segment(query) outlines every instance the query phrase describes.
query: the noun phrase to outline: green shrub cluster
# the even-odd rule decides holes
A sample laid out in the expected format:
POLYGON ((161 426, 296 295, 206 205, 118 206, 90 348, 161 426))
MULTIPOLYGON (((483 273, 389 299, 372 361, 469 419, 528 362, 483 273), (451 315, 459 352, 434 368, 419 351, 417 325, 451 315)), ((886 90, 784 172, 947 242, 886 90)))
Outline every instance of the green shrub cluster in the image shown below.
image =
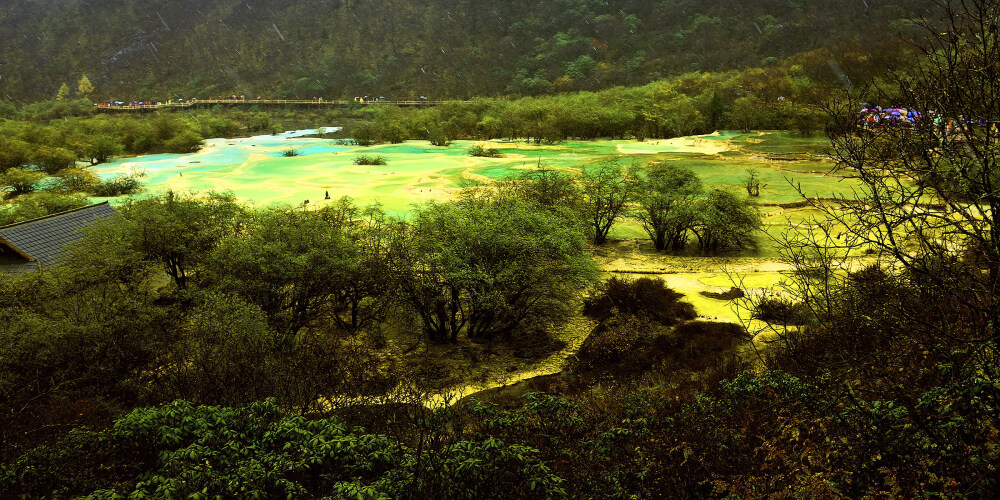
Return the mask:
POLYGON ((565 498, 564 482, 537 458, 539 450, 490 438, 480 441, 458 441, 440 448, 415 450, 385 435, 368 434, 361 428, 351 428, 334 418, 311 420, 282 411, 271 399, 241 408, 200 407, 181 400, 156 408, 139 409, 119 420, 108 432, 76 432, 54 446, 37 448, 0 473, 0 484, 8 494, 47 497, 87 495, 102 499, 122 496, 262 498, 286 497, 307 498, 496 498, 565 498), (78 468, 67 470, 60 466, 67 461, 77 461, 78 468))
POLYGON ((143 189, 140 179, 143 175, 119 175, 96 184, 92 189, 93 196, 104 197, 113 197, 137 193, 143 189))
POLYGON ((376 155, 359 155, 353 160, 354 164, 359 165, 385 165, 388 163, 384 157, 376 155))
POLYGON ((496 148, 489 147, 478 144, 469 147, 468 152, 469 156, 478 157, 482 157, 495 158, 503 156, 496 148))
POLYGON ((668 288, 663 280, 644 277, 632 280, 614 276, 602 284, 585 302, 583 313, 601 322, 617 314, 646 317, 651 320, 662 325, 669 326, 681 321, 693 319, 695 315, 694 307, 687 303, 679 300, 683 295, 668 288))

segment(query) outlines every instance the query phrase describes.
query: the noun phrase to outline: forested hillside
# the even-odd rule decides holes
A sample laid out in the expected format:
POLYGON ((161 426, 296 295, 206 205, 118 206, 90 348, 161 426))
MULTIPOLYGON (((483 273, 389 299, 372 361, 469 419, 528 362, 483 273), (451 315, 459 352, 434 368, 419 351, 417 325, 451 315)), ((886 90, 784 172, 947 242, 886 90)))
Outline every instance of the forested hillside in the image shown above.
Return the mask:
POLYGON ((316 498, 349 499, 895 498, 1000 499, 1000 0, 784 0, 605 0, 499 1, 245 0, 1 0, 0 10, 0 498, 316 498), (421 96, 446 101, 435 105, 235 103, 102 110, 92 100, 202 98, 235 93, 271 97, 421 96), (94 198, 110 199, 116 210, 66 238, 94 198), (43 242, 47 252, 78 236, 50 266, 19 241, 43 242), (261 199, 292 186, 293 206, 261 199), (232 192, 188 192, 203 185, 232 192))
POLYGON ((82 74, 94 82, 96 99, 198 97, 237 93, 255 96, 290 97, 377 95, 404 98, 426 95, 437 98, 495 95, 533 95, 562 90, 593 90, 618 85, 631 86, 694 70, 715 70, 765 66, 779 58, 824 47, 832 49, 828 66, 847 77, 866 79, 869 75, 852 74, 851 63, 881 61, 891 66, 899 53, 896 35, 910 26, 909 20, 927 15, 932 1, 739 0, 557 0, 549 2, 510 1, 376 0, 178 0, 167 3, 153 1, 8 0, 0 4, 0 99, 31 101, 54 97, 64 81, 74 89, 82 74))

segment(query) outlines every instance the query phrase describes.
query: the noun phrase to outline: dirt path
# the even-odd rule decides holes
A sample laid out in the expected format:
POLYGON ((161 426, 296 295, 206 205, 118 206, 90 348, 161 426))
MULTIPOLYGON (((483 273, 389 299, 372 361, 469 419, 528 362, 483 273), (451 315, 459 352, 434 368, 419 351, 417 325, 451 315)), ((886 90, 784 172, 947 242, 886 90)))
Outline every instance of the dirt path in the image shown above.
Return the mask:
POLYGON ((487 379, 451 387, 428 398, 424 403, 429 407, 438 407, 454 403, 471 394, 490 389, 508 386, 531 378, 559 373, 563 371, 567 359, 575 355, 581 345, 596 325, 593 321, 581 315, 571 318, 559 332, 554 332, 553 337, 564 342, 566 346, 536 362, 526 364, 506 356, 499 356, 486 362, 491 369, 487 379), (502 366, 515 366, 510 363, 521 364, 520 368, 514 371, 503 371, 502 366))
MULTIPOLYGON (((773 259, 746 257, 721 257, 675 256, 644 252, 639 249, 644 240, 626 239, 611 242, 592 251, 602 273, 632 277, 647 276, 663 279, 670 288, 685 295, 684 300, 693 304, 701 320, 741 322, 739 313, 731 301, 710 298, 700 295, 700 291, 723 292, 733 286, 731 279, 753 277, 748 286, 765 287, 775 283, 780 277, 780 272, 791 268, 773 259)), ((508 386, 527 379, 560 373, 564 369, 565 361, 574 355, 595 326, 593 321, 578 314, 552 335, 566 344, 563 348, 536 362, 528 362, 507 356, 494 356, 482 364, 488 368, 478 380, 451 387, 432 397, 428 403, 431 407, 452 403, 470 394, 489 389, 508 386)))

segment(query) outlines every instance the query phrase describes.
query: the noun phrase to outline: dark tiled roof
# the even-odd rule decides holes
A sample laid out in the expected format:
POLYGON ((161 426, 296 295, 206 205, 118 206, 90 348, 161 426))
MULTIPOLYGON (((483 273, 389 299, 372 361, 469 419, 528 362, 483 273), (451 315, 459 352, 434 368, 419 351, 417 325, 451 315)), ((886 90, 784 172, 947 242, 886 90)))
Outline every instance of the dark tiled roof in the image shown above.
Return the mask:
POLYGON ((95 221, 117 213, 108 203, 104 202, 43 217, 0 227, 0 244, 9 247, 25 259, 0 259, 0 272, 20 273, 35 270, 41 267, 52 266, 60 263, 68 244, 80 239, 83 235, 79 230, 95 221))

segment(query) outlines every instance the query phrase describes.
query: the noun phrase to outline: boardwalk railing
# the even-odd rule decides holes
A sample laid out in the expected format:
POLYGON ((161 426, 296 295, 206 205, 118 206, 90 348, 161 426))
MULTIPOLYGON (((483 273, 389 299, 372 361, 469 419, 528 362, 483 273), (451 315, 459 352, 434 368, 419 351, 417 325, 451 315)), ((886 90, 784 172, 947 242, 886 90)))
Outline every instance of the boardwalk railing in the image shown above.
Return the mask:
POLYGON ((98 110, 120 110, 125 111, 200 107, 214 105, 289 105, 332 106, 341 106, 358 105, 365 106, 380 103, 404 107, 425 106, 434 106, 449 102, 463 102, 465 101, 425 100, 331 100, 251 99, 192 99, 187 101, 178 102, 172 101, 167 102, 139 103, 100 103, 96 104, 98 110))

